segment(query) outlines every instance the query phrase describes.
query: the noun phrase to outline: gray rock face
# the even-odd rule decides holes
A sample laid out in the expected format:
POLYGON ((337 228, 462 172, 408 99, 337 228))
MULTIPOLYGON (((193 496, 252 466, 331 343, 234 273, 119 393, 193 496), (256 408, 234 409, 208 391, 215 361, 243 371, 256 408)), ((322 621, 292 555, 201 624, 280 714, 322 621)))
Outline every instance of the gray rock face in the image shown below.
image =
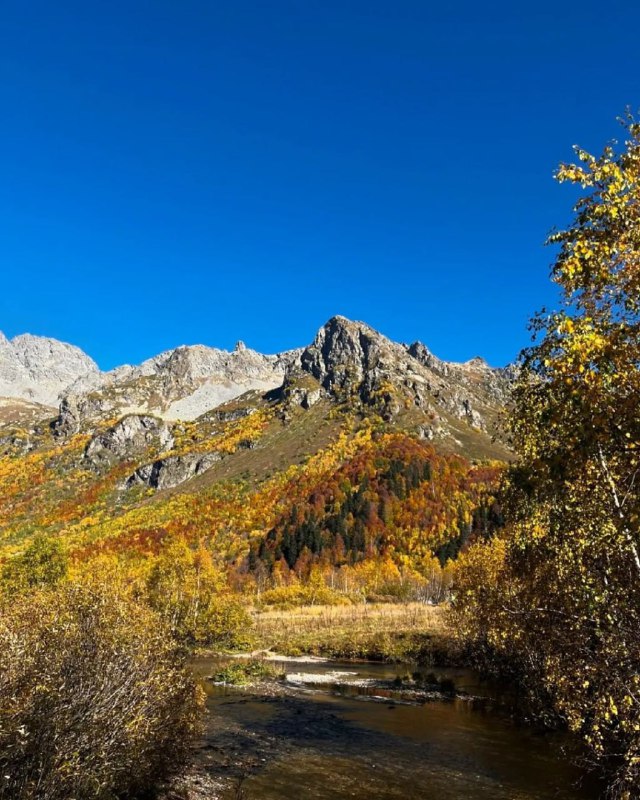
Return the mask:
POLYGON ((73 384, 64 396, 56 429, 64 434, 81 429, 83 421, 132 414, 153 414, 168 420, 193 420, 209 410, 229 401, 250 390, 269 391, 279 387, 282 383, 286 368, 297 360, 300 351, 292 351, 274 356, 261 354, 240 345, 232 352, 197 345, 180 347, 143 362, 139 367, 124 366, 107 373, 86 376, 73 384))
POLYGON ((445 378, 449 376, 450 370, 450 364, 438 358, 422 343, 418 341, 407 347, 407 352, 414 358, 433 372, 445 378))
MULTIPOLYGON (((482 430, 487 430, 490 421, 507 401, 511 379, 508 371, 490 368, 482 359, 474 359, 462 365, 439 360, 420 341, 408 346, 393 342, 365 324, 351 321, 343 317, 334 317, 321 328, 312 344, 301 353, 300 360, 301 370, 310 374, 330 393, 342 399, 357 397, 365 404, 375 404, 383 409, 383 416, 391 418, 409 403, 433 417, 435 431, 439 434, 446 430, 444 415, 449 415, 482 430)), ((289 369, 288 379, 294 380, 294 371, 289 369)))
POLYGON ((323 389, 318 380, 303 370, 297 362, 287 371, 284 382, 279 394, 284 406, 283 411, 288 412, 292 406, 299 406, 307 410, 313 406, 329 393, 327 390, 323 389))
POLYGON ((321 392, 319 388, 317 389, 298 388, 291 391, 291 400, 305 409, 309 409, 321 399, 321 392))
POLYGON ((475 410, 475 406, 503 407, 508 403, 513 382, 516 376, 515 367, 499 368, 491 368, 484 359, 477 357, 465 363, 444 362, 432 355, 422 343, 416 342, 408 348, 408 352, 419 362, 432 372, 446 380, 450 390, 446 404, 452 412, 461 418, 466 418, 473 426, 483 428, 482 416, 475 410))
POLYGON ((97 374, 98 368, 94 361, 77 347, 53 339, 25 334, 9 340, 0 332, 0 397, 19 398, 50 407, 57 405, 59 397, 73 383, 82 376, 97 374))
POLYGON ((331 319, 319 331, 313 343, 303 351, 300 361, 303 371, 307 371, 326 389, 333 392, 361 385, 367 375, 374 371, 379 362, 381 347, 387 344, 380 335, 363 323, 355 323, 338 316, 331 319))
POLYGON ((418 397, 423 397, 419 385, 424 384, 427 391, 431 388, 429 381, 432 376, 410 356, 404 346, 393 342, 364 323, 350 321, 343 317, 334 317, 319 331, 313 343, 303 351, 300 360, 302 370, 310 373, 328 392, 342 398, 357 397, 367 405, 380 399, 380 393, 384 394, 386 384, 413 392, 418 397))
MULTIPOLYGON (((50 414, 49 407, 59 402, 59 413, 53 427, 56 434, 64 437, 79 431, 91 431, 96 422, 129 417, 141 419, 161 418, 167 422, 193 420, 252 390, 262 395, 280 389, 285 405, 309 408, 325 397, 372 406, 388 421, 407 411, 420 411, 423 418, 413 421, 425 436, 446 437, 457 425, 457 421, 493 435, 499 410, 507 403, 514 374, 513 368, 493 369, 478 357, 460 365, 436 358, 420 341, 408 346, 393 342, 365 324, 337 316, 326 322, 308 347, 275 355, 263 355, 238 342, 233 352, 198 345, 177 347, 135 366, 123 366, 102 374, 93 361, 79 349, 53 340, 24 334, 10 341, 0 333, 0 396, 24 399, 50 414)), ((127 425, 126 430, 112 431, 109 442, 95 442, 87 458, 106 464, 129 437, 134 450, 161 436, 159 431, 127 425)))
POLYGON ((159 451, 172 449, 174 442, 170 428, 166 423, 156 417, 131 415, 124 418, 106 431, 93 437, 86 447, 84 455, 86 460, 99 469, 111 466, 116 463, 143 453, 151 446, 155 446, 159 451))
POLYGON ((126 482, 127 487, 143 485, 159 490, 172 488, 206 471, 214 464, 222 459, 222 454, 215 452, 201 454, 195 453, 178 456, 170 456, 164 459, 160 459, 141 467, 128 478, 126 482))
POLYGON ((257 408, 253 407, 239 407, 241 408, 227 409, 214 409, 201 416, 200 420, 204 422, 220 422, 224 423, 231 422, 250 416, 257 412, 257 408))
POLYGON ((359 396, 364 403, 374 402, 374 396, 387 380, 397 383, 405 380, 410 373, 410 359, 406 358, 403 346, 392 342, 364 323, 351 321, 338 316, 331 319, 321 328, 312 344, 302 352, 300 360, 302 370, 308 372, 329 392, 339 397, 359 396))

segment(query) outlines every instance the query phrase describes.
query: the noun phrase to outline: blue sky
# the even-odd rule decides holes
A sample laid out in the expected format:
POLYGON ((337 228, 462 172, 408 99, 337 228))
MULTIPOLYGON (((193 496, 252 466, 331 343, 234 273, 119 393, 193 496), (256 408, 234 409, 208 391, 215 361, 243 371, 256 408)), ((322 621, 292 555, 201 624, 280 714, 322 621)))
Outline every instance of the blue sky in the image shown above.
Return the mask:
POLYGON ((364 320, 398 341, 422 340, 441 357, 462 360, 480 354, 496 365, 508 362, 528 340, 526 320, 538 307, 555 302, 548 275, 552 253, 542 245, 550 227, 568 222, 574 197, 550 178, 558 161, 570 158, 574 142, 596 150, 620 132, 615 120, 627 106, 640 107, 640 69, 637 57, 640 5, 633 2, 440 3, 313 0, 257 2, 94 0, 87 2, 5 0, 0 11, 0 328, 8 335, 29 331, 77 343, 106 368, 188 342, 232 347, 237 339, 269 353, 308 342, 324 321, 336 313, 364 320))

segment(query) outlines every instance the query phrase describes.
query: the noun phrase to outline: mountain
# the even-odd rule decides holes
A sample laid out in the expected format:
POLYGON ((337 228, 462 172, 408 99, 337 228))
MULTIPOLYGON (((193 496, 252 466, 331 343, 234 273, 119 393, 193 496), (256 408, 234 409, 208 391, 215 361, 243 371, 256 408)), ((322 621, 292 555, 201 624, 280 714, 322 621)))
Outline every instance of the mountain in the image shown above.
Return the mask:
POLYGON ((247 348, 239 341, 234 351, 230 352, 200 345, 179 347, 147 360, 137 367, 123 366, 109 372, 85 375, 69 386, 62 399, 58 429, 66 433, 75 432, 99 420, 131 414, 153 414, 168 420, 194 420, 202 414, 250 390, 257 390, 263 393, 281 387, 287 366, 297 359, 299 350, 275 355, 263 355, 247 348))
POLYGON ((499 426, 514 375, 512 369, 494 369, 478 357, 460 365, 440 360, 421 343, 396 344, 366 324, 336 316, 323 325, 309 346, 275 355, 262 355, 240 344, 231 352, 199 345, 178 347, 137 365, 101 373, 90 358, 70 345, 29 336, 1 340, 0 424, 0 562, 41 530, 63 537, 78 559, 89 559, 106 551, 153 553, 166 535, 181 535, 192 541, 204 536, 239 581, 254 570, 270 570, 281 560, 301 574, 319 557, 338 565, 386 552, 413 559, 456 550, 476 529, 484 531, 491 518, 488 503, 499 462, 512 458, 499 426))
POLYGON ((90 357, 76 347, 51 339, 24 334, 10 341, 0 334, 0 436, 11 439, 11 432, 30 430, 29 447, 33 446, 36 425, 53 417, 52 406, 58 410, 50 425, 59 439, 94 430, 98 425, 130 415, 154 416, 171 423, 195 421, 214 409, 251 391, 280 402, 283 420, 295 404, 307 409, 321 397, 363 413, 376 412, 387 422, 438 443, 442 448, 471 455, 505 457, 509 454, 501 441, 499 418, 506 403, 514 370, 493 368, 480 358, 461 364, 440 360, 418 341, 410 345, 395 343, 364 323, 337 316, 326 322, 308 347, 268 356, 247 348, 240 340, 232 352, 200 345, 177 347, 135 366, 124 366, 102 373, 90 357))
POLYGON ((321 397, 363 409, 375 409, 384 419, 453 450, 473 455, 484 454, 506 455, 503 447, 491 440, 500 439, 499 416, 506 402, 513 370, 491 368, 480 357, 463 364, 441 361, 419 342, 408 345, 395 343, 366 324, 335 316, 324 325, 308 347, 273 355, 262 355, 239 342, 233 352, 199 345, 177 347, 135 366, 124 366, 102 373, 90 357, 76 347, 47 338, 24 335, 10 341, 0 334, 0 429, 12 425, 29 426, 52 415, 50 407, 59 407, 53 427, 59 437, 92 430, 99 423, 133 414, 156 416, 171 422, 196 420, 207 412, 252 390, 265 395, 279 390, 284 409, 297 403, 307 407, 321 397))
POLYGON ((0 331, 0 398, 13 398, 51 407, 57 405, 61 394, 66 390, 79 378, 90 375, 96 375, 100 372, 94 361, 77 347, 49 338, 24 334, 9 340, 0 331))
POLYGON ((319 331, 313 343, 301 352, 299 369, 295 361, 288 369, 285 384, 294 383, 296 375, 306 374, 313 377, 325 392, 337 399, 359 401, 363 406, 377 408, 384 419, 402 424, 430 439, 449 440, 450 447, 463 451, 473 449, 472 439, 488 439, 499 434, 498 419, 507 401, 509 389, 513 376, 512 370, 494 369, 479 357, 461 365, 438 360, 420 341, 409 346, 393 342, 366 324, 337 316, 328 321, 319 331))

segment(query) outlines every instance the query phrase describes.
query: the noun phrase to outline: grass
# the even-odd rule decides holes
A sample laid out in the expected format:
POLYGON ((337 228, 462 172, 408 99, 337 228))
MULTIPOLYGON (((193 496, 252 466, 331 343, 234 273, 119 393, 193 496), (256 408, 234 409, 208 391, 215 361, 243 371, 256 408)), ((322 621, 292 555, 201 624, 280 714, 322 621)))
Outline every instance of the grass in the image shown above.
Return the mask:
POLYGON ((212 681, 218 683, 222 683, 239 686, 244 686, 263 681, 280 679, 283 675, 282 670, 267 662, 263 659, 251 659, 244 661, 239 661, 226 665, 210 677, 212 681))
POLYGON ((291 656, 306 654, 331 658, 362 659, 395 662, 409 661, 425 664, 450 662, 452 654, 451 637, 445 621, 445 609, 418 603, 396 604, 363 604, 344 606, 306 606, 294 609, 265 611, 255 614, 255 627, 253 631, 258 647, 291 656))

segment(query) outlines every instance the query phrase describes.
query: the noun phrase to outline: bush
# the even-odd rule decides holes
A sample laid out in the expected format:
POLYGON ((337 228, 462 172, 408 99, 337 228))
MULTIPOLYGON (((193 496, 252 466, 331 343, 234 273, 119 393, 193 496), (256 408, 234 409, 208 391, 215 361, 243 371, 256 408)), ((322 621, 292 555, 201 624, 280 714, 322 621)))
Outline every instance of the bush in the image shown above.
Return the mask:
POLYGON ((15 800, 109 800, 141 797, 182 765, 198 727, 201 698, 170 639, 152 612, 121 593, 69 584, 18 597, 0 611, 0 798, 15 800))
POLYGON ((222 683, 240 686, 245 686, 264 681, 275 680, 279 680, 284 677, 284 673, 282 669, 277 667, 263 659, 250 659, 246 661, 239 661, 226 665, 213 674, 210 679, 215 683, 222 683))
POLYGON ((286 609, 309 605, 348 605, 352 602, 342 594, 323 585, 294 583, 288 586, 277 587, 264 591, 259 598, 261 605, 275 608, 286 609))
POLYGON ((11 594, 26 591, 36 587, 53 586, 65 578, 68 571, 68 558, 64 547, 60 540, 41 533, 35 536, 23 553, 13 557, 4 563, 0 572, 0 586, 4 593, 11 594))
POLYGON ((150 572, 146 587, 146 600, 150 607, 155 610, 166 623, 177 640, 189 646, 213 646, 225 648, 245 647, 252 620, 239 598, 227 590, 225 576, 213 563, 210 552, 201 544, 194 550, 182 539, 169 539, 165 543, 161 552, 150 572))

